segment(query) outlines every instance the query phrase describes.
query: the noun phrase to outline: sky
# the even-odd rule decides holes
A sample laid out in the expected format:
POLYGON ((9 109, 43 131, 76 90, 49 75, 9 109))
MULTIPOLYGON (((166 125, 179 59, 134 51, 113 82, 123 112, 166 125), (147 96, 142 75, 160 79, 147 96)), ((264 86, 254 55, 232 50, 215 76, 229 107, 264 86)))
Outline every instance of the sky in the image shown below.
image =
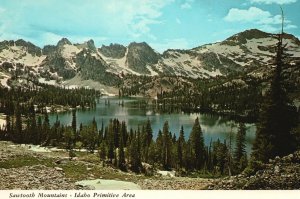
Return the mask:
POLYGON ((10 40, 23 39, 41 47, 48 44, 56 44, 61 38, 66 37, 73 43, 81 43, 90 39, 94 40, 96 46, 107 45, 111 43, 116 43, 127 45, 131 42, 146 42, 153 48, 159 52, 169 49, 188 49, 205 44, 221 41, 239 32, 249 29, 256 28, 267 32, 278 33, 281 27, 281 14, 280 5, 283 9, 285 17, 285 31, 300 38, 300 0, 0 0, 0 40, 10 40))

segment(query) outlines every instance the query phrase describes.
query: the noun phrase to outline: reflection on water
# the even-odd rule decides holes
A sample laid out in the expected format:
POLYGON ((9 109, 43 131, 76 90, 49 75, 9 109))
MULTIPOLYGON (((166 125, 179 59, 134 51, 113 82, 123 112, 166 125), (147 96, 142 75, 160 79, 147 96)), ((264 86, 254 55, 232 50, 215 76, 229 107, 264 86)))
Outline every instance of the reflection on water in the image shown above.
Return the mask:
MULTIPOLYGON (((92 122, 93 118, 95 118, 100 128, 102 121, 105 127, 108 124, 110 119, 117 118, 121 121, 125 121, 129 130, 130 128, 137 129, 137 127, 143 125, 149 119, 152 125, 154 137, 155 139, 160 128, 161 130, 165 121, 169 121, 170 131, 178 137, 181 124, 184 128, 186 140, 187 139, 192 129, 195 119, 199 117, 205 140, 206 145, 209 145, 210 141, 220 139, 222 142, 225 138, 227 141, 232 140, 232 146, 234 149, 235 141, 235 135, 237 131, 237 124, 222 117, 202 114, 186 114, 182 113, 160 114, 149 108, 140 108, 143 101, 143 98, 132 98, 124 99, 124 106, 118 104, 122 103, 118 98, 102 98, 95 109, 85 111, 81 110, 77 111, 77 123, 78 127, 80 123, 87 124, 92 122), (105 100, 109 99, 110 105, 105 105, 105 100)), ((252 124, 247 124, 247 132, 246 136, 247 146, 247 151, 251 151, 251 146, 255 136, 256 127, 252 124)), ((59 113, 58 116, 62 124, 71 125, 72 117, 71 111, 66 113, 59 113)), ((50 114, 50 122, 53 123, 56 118, 56 114, 50 114)))

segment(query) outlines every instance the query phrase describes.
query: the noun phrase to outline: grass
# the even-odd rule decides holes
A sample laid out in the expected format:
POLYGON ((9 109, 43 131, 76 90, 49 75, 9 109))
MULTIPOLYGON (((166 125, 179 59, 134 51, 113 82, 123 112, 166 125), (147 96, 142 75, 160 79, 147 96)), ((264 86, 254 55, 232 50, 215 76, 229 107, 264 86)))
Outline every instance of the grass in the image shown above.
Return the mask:
POLYGON ((31 156, 22 156, 18 157, 4 161, 1 161, 0 164, 0 168, 4 168, 6 169, 13 168, 17 168, 25 166, 43 165, 50 167, 53 167, 54 165, 52 159, 42 159, 31 156))
POLYGON ((84 179, 88 176, 89 172, 88 173, 86 165, 80 162, 69 162, 65 164, 60 166, 63 170, 65 173, 66 177, 71 179, 75 181, 79 180, 83 180, 84 179))
POLYGON ((90 154, 92 153, 82 152, 75 152, 76 156, 76 158, 77 156, 79 160, 95 164, 99 164, 101 163, 100 159, 97 154, 98 153, 90 154))
MULTIPOLYGON (((58 167, 62 168, 67 178, 76 181, 89 179, 93 178, 94 179, 98 178, 109 179, 115 179, 125 181, 130 181, 135 182, 142 179, 154 179, 155 176, 148 177, 143 175, 137 175, 133 173, 129 172, 122 172, 118 169, 108 166, 103 166, 97 154, 92 154, 84 152, 76 152, 76 156, 78 159, 78 161, 68 161, 63 164, 56 165, 53 158, 49 157, 48 158, 44 157, 42 158, 29 155, 25 155, 12 158, 4 161, 0 161, 0 168, 4 168, 6 169, 13 168, 17 168, 25 166, 43 165, 49 167, 58 167)), ((192 172, 194 173, 189 173, 183 176, 193 178, 218 178, 223 176, 214 174, 207 172, 192 172)), ((65 153, 62 154, 65 156, 65 153)), ((59 153, 58 154, 63 155, 59 153)))
POLYGON ((74 181, 77 181, 91 179, 110 179, 126 181, 136 182, 137 180, 146 178, 148 178, 142 175, 138 175, 124 172, 122 172, 120 170, 109 167, 103 167, 100 163, 98 164, 93 164, 89 165, 89 169, 88 170, 88 166, 84 163, 80 161, 71 161, 69 162, 60 166, 63 170, 65 173, 66 177, 74 181))
MULTIPOLYGON (((26 166, 42 165, 53 168, 58 167, 62 168, 64 172, 66 177, 74 181, 84 180, 92 178, 115 179, 130 181, 131 180, 136 180, 142 176, 137 176, 129 173, 121 172, 117 169, 111 168, 113 167, 107 166, 103 167, 101 162, 96 154, 92 154, 84 152, 76 152, 76 155, 79 161, 68 161, 62 164, 55 164, 55 161, 57 158, 48 157, 37 157, 30 155, 32 154, 16 156, 6 160, 0 161, 0 168, 10 169, 11 168, 18 168, 26 166)), ((67 154, 59 152, 54 155, 57 156, 63 157, 67 154)))

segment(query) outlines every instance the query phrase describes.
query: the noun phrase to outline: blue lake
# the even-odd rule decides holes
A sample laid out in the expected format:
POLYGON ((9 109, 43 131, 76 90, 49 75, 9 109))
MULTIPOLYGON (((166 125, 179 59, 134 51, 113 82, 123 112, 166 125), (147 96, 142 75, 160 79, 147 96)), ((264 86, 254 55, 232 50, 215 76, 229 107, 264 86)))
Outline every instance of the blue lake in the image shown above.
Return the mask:
MULTIPOLYGON (((155 139, 159 130, 162 129, 165 121, 169 122, 170 131, 178 137, 181 126, 184 126, 185 138, 188 139, 194 123, 195 119, 199 117, 206 145, 209 145, 210 141, 219 139, 222 141, 226 139, 227 141, 231 140, 233 150, 235 146, 235 137, 238 125, 234 122, 222 117, 203 114, 165 113, 161 113, 155 112, 151 107, 147 108, 139 106, 139 102, 145 101, 145 98, 128 98, 124 99, 124 106, 119 104, 123 102, 117 97, 105 97, 100 99, 95 109, 79 110, 76 113, 77 121, 77 125, 84 124, 88 124, 92 122, 93 118, 96 120, 99 128, 103 121, 104 127, 108 124, 110 119, 117 118, 121 121, 125 121, 129 130, 131 128, 135 130, 140 126, 145 124, 148 119, 150 120, 152 126, 154 138, 155 139), (109 101, 109 105, 104 103, 109 101)), ((65 113, 51 114, 50 117, 50 122, 54 124, 57 114, 61 123, 65 125, 71 125, 72 117, 72 112, 63 112, 65 113)), ((247 146, 247 151, 250 152, 255 136, 256 126, 253 124, 246 124, 247 129, 246 138, 247 146)))

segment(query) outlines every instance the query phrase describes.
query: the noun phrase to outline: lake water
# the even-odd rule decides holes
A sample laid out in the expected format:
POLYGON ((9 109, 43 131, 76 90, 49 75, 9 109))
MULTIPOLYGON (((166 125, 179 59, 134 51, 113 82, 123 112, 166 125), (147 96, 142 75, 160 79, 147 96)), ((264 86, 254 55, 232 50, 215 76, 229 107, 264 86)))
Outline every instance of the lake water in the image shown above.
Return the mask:
MULTIPOLYGON (((232 137, 232 147, 235 148, 235 137, 237 130, 237 124, 219 116, 214 116, 203 114, 166 113, 156 113, 151 107, 147 108, 139 106, 139 102, 146 101, 142 98, 128 98, 124 99, 124 107, 118 104, 122 101, 117 97, 105 97, 101 98, 95 109, 79 110, 76 113, 77 121, 77 125, 91 123, 94 117, 96 119, 99 129, 103 120, 104 126, 108 124, 110 119, 117 118, 121 121, 125 121, 129 130, 131 128, 135 129, 144 124, 149 119, 151 122, 154 138, 157 136, 159 129, 162 129, 165 121, 169 122, 170 131, 178 137, 181 126, 184 126, 185 138, 188 139, 194 123, 195 119, 199 117, 206 145, 209 145, 210 141, 220 139, 222 142, 225 138, 228 142, 232 137), (105 104, 109 99, 110 105, 105 104)), ((247 152, 251 151, 252 144, 254 140, 256 128, 254 124, 246 124, 247 130, 246 136, 247 148, 247 152)), ((58 113, 58 117, 61 123, 67 125, 71 125, 72 117, 72 112, 65 112, 63 113, 58 113)), ((54 123, 56 119, 56 114, 51 114, 49 117, 51 123, 54 123)))

